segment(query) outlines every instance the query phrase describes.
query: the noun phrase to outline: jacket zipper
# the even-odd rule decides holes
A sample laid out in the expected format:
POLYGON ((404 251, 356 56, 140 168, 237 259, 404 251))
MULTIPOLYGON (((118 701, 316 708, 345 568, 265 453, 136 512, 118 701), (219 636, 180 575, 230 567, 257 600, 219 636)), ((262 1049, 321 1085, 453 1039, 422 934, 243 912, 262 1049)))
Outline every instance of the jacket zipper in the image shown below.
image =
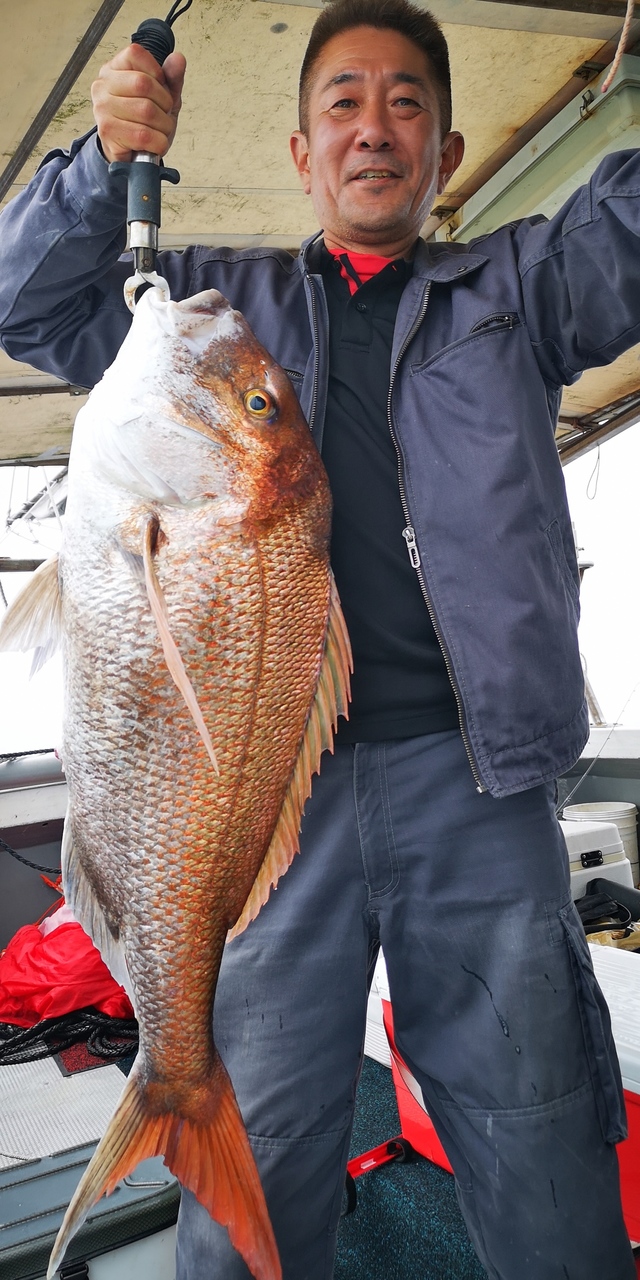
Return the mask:
POLYGON ((304 380, 304 374, 298 371, 286 368, 283 368, 283 370, 291 379, 304 380))
POLYGON ((392 421, 392 395, 395 378, 402 357, 425 317, 430 294, 431 282, 427 282, 418 316, 399 350, 391 373, 387 407, 388 426, 397 455, 399 490, 406 526, 403 532, 411 565, 415 570, 432 624, 442 652, 449 679, 455 696, 462 738, 478 793, 484 793, 487 789, 482 781, 466 729, 462 699, 440 627, 429 594, 422 568, 414 530, 411 524, 411 519, 405 490, 402 458, 392 421))
POLYGON ((307 272, 307 279, 309 283, 312 308, 312 316, 313 334, 315 354, 311 403, 308 421, 309 428, 312 432, 314 423, 317 402, 317 396, 319 372, 319 355, 320 349, 318 324, 317 315, 317 306, 315 294, 315 287, 310 273, 307 272))

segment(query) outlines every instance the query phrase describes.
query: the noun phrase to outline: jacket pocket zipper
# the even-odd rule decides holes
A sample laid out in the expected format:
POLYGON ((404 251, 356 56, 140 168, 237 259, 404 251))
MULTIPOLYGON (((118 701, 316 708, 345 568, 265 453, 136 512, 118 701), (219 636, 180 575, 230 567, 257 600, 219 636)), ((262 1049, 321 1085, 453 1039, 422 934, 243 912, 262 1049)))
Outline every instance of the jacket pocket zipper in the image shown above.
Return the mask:
POLYGON ((493 330, 512 329, 520 322, 517 313, 497 313, 482 320, 474 325, 470 331, 470 335, 489 329, 493 330))

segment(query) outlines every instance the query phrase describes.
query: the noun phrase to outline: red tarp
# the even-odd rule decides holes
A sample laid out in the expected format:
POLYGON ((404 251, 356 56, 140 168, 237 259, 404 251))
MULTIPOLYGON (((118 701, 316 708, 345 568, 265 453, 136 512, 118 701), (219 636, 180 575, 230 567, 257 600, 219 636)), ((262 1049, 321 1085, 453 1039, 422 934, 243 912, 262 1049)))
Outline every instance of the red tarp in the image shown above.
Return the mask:
POLYGON ((130 1019, 134 1017, 132 1006, 123 988, 116 983, 90 939, 77 922, 67 922, 51 928, 56 916, 44 923, 47 927, 45 934, 37 925, 27 925, 19 929, 0 958, 0 1021, 28 1028, 41 1020, 60 1016, 90 1006, 110 1016, 130 1019))

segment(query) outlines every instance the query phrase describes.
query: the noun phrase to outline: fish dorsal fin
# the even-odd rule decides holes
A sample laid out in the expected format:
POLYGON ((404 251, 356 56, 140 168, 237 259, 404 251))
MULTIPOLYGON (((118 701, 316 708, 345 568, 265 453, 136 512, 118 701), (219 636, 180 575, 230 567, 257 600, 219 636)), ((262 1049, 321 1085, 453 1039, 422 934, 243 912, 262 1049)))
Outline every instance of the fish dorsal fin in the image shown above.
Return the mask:
POLYGON ((215 773, 219 776, 219 771, 214 746, 195 693, 179 651, 171 633, 169 618, 166 604, 153 562, 153 553, 159 530, 159 523, 156 516, 149 516, 145 527, 143 547, 143 555, 145 582, 150 606, 156 623, 167 667, 172 678, 184 700, 211 760, 215 773))
POLYGON ((31 671, 32 676, 50 658, 59 646, 61 634, 61 595, 58 574, 58 555, 46 561, 36 569, 27 585, 7 609, 0 625, 0 651, 24 651, 35 650, 31 671))
POLYGON ((311 792, 312 775, 319 771, 321 754, 325 748, 333 750, 333 738, 338 715, 347 715, 350 695, 350 673, 353 669, 350 643, 335 583, 332 576, 330 608, 325 649, 318 684, 289 787, 266 855, 239 919, 228 934, 228 941, 238 936, 258 914, 281 876, 285 873, 299 849, 299 832, 304 806, 311 792))

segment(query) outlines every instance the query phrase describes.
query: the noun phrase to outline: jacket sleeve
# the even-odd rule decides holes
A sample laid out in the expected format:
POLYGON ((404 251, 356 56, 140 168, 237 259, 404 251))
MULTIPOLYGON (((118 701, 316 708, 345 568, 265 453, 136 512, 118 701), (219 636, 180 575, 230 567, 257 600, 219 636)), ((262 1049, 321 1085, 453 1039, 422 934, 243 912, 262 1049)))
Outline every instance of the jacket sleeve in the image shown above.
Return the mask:
POLYGON ((587 368, 607 364, 640 340, 640 151, 626 151, 608 155, 597 168, 588 184, 580 188, 552 219, 520 223, 514 230, 523 293, 525 317, 541 371, 548 383, 570 384, 587 368))
MULTIPOLYGON (((49 154, 27 187, 0 214, 0 343, 8 355, 80 386, 92 387, 115 357, 132 321, 123 297, 123 283, 133 270, 131 255, 121 256, 126 243, 126 179, 110 177, 94 131, 74 143, 69 152, 56 151, 49 154)), ((160 271, 168 280, 173 297, 185 297, 191 274, 191 252, 160 254, 160 271)))

